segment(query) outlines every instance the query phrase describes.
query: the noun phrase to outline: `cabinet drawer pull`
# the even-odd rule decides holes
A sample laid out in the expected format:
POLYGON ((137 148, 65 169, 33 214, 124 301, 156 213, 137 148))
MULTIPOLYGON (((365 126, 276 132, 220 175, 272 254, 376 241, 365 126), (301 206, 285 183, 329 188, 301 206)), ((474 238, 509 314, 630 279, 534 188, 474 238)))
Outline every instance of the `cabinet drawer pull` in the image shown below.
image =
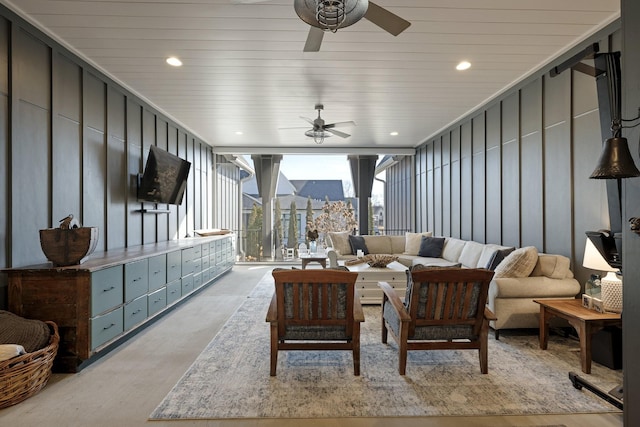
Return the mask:
POLYGON ((140 309, 138 309, 131 314, 134 315, 139 313, 143 310, 140 309))
POLYGON ((107 330, 116 325, 114 324, 116 323, 111 323, 110 325, 103 328, 103 330, 107 330))
POLYGON ((138 281, 142 279, 143 278, 139 277, 134 279, 133 278, 133 282, 134 282, 138 281))
POLYGON ((154 300, 153 304, 154 302, 154 304, 159 302, 163 300, 159 298, 159 299, 154 300))
POLYGON ((108 292, 115 289, 115 286, 112 286, 106 289, 103 289, 103 292, 108 292))

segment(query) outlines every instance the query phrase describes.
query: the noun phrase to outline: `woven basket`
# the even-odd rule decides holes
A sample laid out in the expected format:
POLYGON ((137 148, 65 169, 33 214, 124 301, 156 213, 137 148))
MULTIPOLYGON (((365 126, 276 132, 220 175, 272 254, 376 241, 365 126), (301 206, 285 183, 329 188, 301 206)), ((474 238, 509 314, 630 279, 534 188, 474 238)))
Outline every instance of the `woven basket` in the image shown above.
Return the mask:
POLYGON ((46 321, 52 331, 52 333, 49 344, 44 348, 0 362, 0 409, 8 407, 19 403, 40 391, 47 383, 51 375, 53 362, 57 352, 60 339, 57 326, 54 322, 46 321))

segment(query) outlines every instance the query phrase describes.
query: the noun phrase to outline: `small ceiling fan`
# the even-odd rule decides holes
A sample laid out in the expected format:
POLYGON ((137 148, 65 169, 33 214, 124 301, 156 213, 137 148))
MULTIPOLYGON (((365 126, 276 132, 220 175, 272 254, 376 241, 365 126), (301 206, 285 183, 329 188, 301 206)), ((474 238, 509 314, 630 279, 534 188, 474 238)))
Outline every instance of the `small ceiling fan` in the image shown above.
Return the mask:
MULTIPOLYGON (((411 25, 411 23, 368 0, 294 0, 294 8, 300 19, 311 26, 304 48, 304 52, 316 52, 320 50, 325 30, 335 32, 339 29, 354 24, 363 18, 368 20, 396 37, 411 25)), ((269 0, 232 0, 236 3, 249 4, 264 2, 269 0)))
MULTIPOLYGON (((313 127, 305 132, 305 135, 313 139, 318 144, 322 144, 325 138, 331 137, 333 135, 343 138, 347 138, 352 135, 336 130, 335 127, 354 126, 357 124, 353 121, 338 122, 326 124, 324 120, 321 117, 321 112, 325 107, 321 104, 316 104, 314 108, 318 111, 318 115, 315 120, 302 116, 299 117, 308 122, 313 127)), ((283 129, 293 129, 291 128, 280 128, 283 129)))

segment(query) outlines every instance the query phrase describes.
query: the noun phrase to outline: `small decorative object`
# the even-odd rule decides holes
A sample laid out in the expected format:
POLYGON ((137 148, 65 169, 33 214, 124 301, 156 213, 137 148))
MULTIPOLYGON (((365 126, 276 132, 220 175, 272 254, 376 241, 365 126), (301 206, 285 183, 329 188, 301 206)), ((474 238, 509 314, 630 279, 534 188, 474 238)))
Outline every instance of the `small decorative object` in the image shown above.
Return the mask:
POLYGON ((364 254, 363 250, 359 249, 357 251, 357 256, 358 258, 362 258, 364 255, 364 254))
POLYGON ((364 260, 360 258, 358 258, 354 259, 346 260, 344 263, 345 266, 350 266, 355 265, 362 264, 365 262, 364 260))
POLYGON ((589 295, 590 297, 601 298, 601 280, 600 275, 592 274, 585 284, 585 294, 589 295))
POLYGON ((43 251, 48 260, 52 262, 55 266, 64 266, 80 264, 85 261, 90 254, 94 251, 97 245, 98 237, 98 231, 97 227, 80 227, 80 224, 74 218, 73 214, 71 214, 60 221, 60 228, 53 228, 40 230, 40 242, 43 251))
POLYGON ((629 219, 629 223, 630 229, 631 231, 637 234, 640 234, 640 218, 636 217, 633 217, 629 219))
POLYGON ((396 256, 381 254, 370 254, 362 257, 361 259, 372 267, 382 268, 386 268, 388 264, 392 262, 397 261, 398 257, 396 256))
POLYGON ((603 305, 603 301, 599 299, 595 298, 592 298, 592 309, 599 313, 604 313, 605 311, 603 305))
POLYGON ((617 277, 614 272, 609 272, 605 277, 601 279, 601 297, 604 311, 608 312, 621 313, 623 306, 623 285, 622 280, 617 277))
POLYGON ((589 309, 593 309, 593 299, 590 295, 586 294, 583 294, 582 297, 582 306, 585 308, 589 309))

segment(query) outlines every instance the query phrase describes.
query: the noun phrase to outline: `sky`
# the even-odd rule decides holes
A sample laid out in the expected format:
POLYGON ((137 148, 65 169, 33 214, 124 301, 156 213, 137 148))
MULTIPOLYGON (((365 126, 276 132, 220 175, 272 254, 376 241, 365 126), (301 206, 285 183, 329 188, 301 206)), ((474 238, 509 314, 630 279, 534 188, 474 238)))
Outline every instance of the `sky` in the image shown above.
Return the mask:
MULTIPOLYGON (((289 180, 310 179, 340 179, 349 183, 345 186, 343 182, 346 197, 348 192, 353 190, 353 186, 349 163, 346 155, 314 155, 284 155, 280 165, 280 172, 284 174, 289 180)), ((383 184, 376 180, 372 192, 372 198, 376 201, 383 202, 383 184)))

